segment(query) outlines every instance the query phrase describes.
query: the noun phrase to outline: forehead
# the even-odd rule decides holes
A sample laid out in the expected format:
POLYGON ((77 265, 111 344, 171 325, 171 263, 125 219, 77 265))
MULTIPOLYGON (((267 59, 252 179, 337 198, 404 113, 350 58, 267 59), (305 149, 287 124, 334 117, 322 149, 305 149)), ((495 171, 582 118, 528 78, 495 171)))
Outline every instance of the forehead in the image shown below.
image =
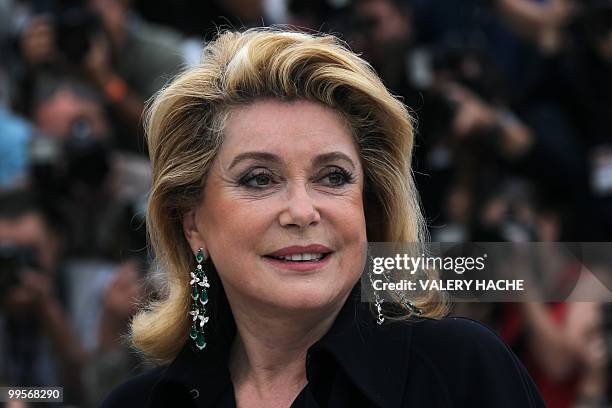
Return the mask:
POLYGON ((341 113, 335 110, 318 103, 304 100, 290 101, 282 101, 274 99, 263 99, 246 106, 233 109, 230 114, 225 126, 224 141, 219 155, 226 156, 231 155, 244 151, 269 151, 281 155, 302 157, 303 154, 324 153, 329 150, 341 151, 358 159, 357 146, 353 136, 341 113))

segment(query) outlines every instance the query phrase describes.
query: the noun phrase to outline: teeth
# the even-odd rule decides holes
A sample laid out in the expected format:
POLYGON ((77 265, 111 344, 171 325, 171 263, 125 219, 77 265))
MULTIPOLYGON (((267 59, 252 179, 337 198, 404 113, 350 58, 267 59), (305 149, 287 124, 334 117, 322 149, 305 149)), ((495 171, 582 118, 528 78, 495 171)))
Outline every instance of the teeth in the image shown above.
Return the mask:
POLYGON ((294 254, 286 256, 278 257, 274 257, 274 258, 286 260, 291 261, 307 261, 318 260, 322 258, 324 254, 318 253, 303 253, 301 254, 294 254))

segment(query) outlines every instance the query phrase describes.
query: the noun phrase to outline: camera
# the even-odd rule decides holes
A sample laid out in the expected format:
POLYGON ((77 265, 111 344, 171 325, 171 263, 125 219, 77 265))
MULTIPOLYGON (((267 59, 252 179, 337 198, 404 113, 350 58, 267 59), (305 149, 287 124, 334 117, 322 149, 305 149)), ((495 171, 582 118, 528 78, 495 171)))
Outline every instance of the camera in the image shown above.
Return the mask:
POLYGON ((53 27, 55 34, 55 46, 69 62, 76 65, 80 65, 91 48, 93 37, 102 30, 102 25, 100 19, 89 7, 70 1, 61 1, 57 3, 39 0, 33 1, 33 8, 36 13, 49 15, 52 17, 53 27))
POLYGON ((30 171, 35 184, 39 190, 51 195, 51 196, 67 194, 70 187, 79 184, 94 189, 98 188, 108 176, 111 166, 110 147, 105 139, 94 134, 91 124, 87 118, 77 118, 71 124, 70 133, 66 139, 62 141, 43 135, 33 138, 30 148, 31 166, 30 171))
POLYGON ((93 37, 100 30, 100 24, 97 16, 91 10, 86 7, 72 7, 60 13, 56 17, 56 46, 71 63, 80 64, 88 53, 91 46, 93 37))
POLYGON ((29 268, 36 269, 40 268, 39 262, 36 253, 35 249, 25 246, 21 246, 8 242, 0 242, 0 299, 4 298, 7 293, 13 288, 17 286, 21 283, 21 273, 24 269, 29 268))

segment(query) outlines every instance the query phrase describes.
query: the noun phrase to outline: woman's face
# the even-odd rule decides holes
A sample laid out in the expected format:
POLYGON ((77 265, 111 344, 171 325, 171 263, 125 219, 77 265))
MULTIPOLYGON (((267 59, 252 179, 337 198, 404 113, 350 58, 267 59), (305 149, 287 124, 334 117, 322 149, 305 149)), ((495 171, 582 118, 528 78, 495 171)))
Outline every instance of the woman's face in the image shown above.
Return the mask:
POLYGON ((207 177, 203 200, 197 208, 184 218, 185 232, 194 252, 200 245, 207 249, 219 274, 232 307, 262 306, 273 310, 314 309, 333 306, 342 300, 358 280, 363 268, 367 238, 362 198, 364 177, 357 148, 349 129, 338 112, 319 104, 303 100, 288 102, 266 99, 233 110, 226 124, 223 144, 207 177))

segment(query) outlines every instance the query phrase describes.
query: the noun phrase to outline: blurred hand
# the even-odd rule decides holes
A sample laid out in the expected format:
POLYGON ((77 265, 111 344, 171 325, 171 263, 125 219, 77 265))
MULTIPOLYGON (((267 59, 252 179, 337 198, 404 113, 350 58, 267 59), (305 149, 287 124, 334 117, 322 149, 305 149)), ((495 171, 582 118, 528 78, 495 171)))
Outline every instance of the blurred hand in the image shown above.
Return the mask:
POLYGON ((124 45, 125 38, 127 15, 128 10, 125 1, 117 0, 90 0, 89 4, 101 19, 106 30, 108 32, 115 47, 120 48, 124 45))
POLYGON ((540 28, 540 32, 538 40, 540 48, 544 51, 551 53, 557 51, 562 45, 562 28, 572 16, 576 13, 578 6, 573 2, 566 0, 550 0, 542 6, 542 23, 540 28))
POLYGON ((582 363, 587 370, 595 370, 603 368, 607 364, 605 339, 601 329, 602 325, 601 304, 597 302, 576 302, 570 311, 567 317, 568 330, 576 343, 580 352, 582 363))
POLYGON ((587 370, 591 370, 595 371, 607 368, 608 359, 607 358, 607 353, 605 337, 600 333, 599 333, 588 340, 585 346, 585 363, 587 370))
POLYGON ((478 96, 466 88, 456 83, 448 83, 443 88, 447 97, 459 105, 452 124, 452 128, 455 135, 460 138, 467 136, 479 130, 495 124, 496 118, 495 109, 490 106, 478 96))
POLYGON ((116 322, 125 322, 131 318, 137 310, 139 303, 144 299, 144 286, 139 274, 136 262, 129 261, 120 265, 116 270, 115 275, 112 280, 104 295, 103 302, 104 313, 116 322))
POLYGON ((481 218, 481 223, 487 226, 494 226, 499 224, 507 213, 509 209, 509 203, 504 199, 500 197, 493 197, 485 204, 480 216, 481 218))
POLYGON ((577 12, 578 8, 577 4, 571 1, 565 0, 549 0, 542 6, 544 11, 543 18, 546 25, 550 26, 559 27, 562 25, 577 12))
POLYGON ((53 298, 51 277, 46 274, 29 270, 25 270, 23 277, 23 285, 26 290, 33 294, 35 303, 39 306, 43 306, 53 298))
POLYGON ((55 52, 55 38, 53 28, 50 19, 45 16, 34 16, 28 23, 21 37, 20 42, 22 53, 26 61, 31 65, 35 66, 53 60, 55 52))
POLYGON ((31 311, 37 308, 44 307, 50 302, 54 300, 51 280, 48 275, 32 270, 25 270, 22 276, 22 283, 9 291, 5 298, 4 305, 8 312, 15 315, 31 311))
POLYGON ((83 62, 83 67, 87 76, 99 87, 103 87, 106 82, 111 77, 113 72, 111 64, 111 46, 105 35, 98 35, 93 40, 90 48, 83 62))

